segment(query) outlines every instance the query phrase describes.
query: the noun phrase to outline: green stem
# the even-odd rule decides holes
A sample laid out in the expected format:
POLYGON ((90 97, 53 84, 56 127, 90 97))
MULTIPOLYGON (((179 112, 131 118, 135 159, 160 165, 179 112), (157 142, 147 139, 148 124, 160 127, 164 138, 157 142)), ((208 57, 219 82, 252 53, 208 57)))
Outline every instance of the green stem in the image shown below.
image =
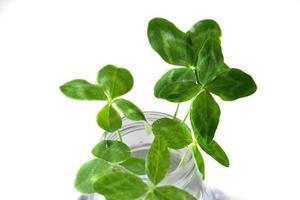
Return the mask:
POLYGON ((196 76, 196 79, 197 83, 201 85, 200 80, 199 82, 198 74, 196 69, 194 69, 194 72, 196 76))
POLYGON ((144 123, 145 130, 147 135, 151 135, 152 133, 152 128, 151 124, 149 124, 146 120, 144 123))
POLYGON ((183 124, 184 123, 189 115, 190 111, 190 107, 189 109, 183 120, 183 124))
POLYGON ((173 118, 174 120, 177 116, 180 104, 181 103, 178 103, 176 109, 175 113, 174 114, 173 118))
POLYGON ((185 154, 183 156, 180 161, 180 162, 177 167, 176 170, 177 170, 182 167, 183 163, 184 164, 189 152, 189 147, 187 147, 186 150, 185 154))
POLYGON ((118 137, 121 143, 122 142, 123 142, 121 134, 119 129, 118 128, 117 133, 118 137))

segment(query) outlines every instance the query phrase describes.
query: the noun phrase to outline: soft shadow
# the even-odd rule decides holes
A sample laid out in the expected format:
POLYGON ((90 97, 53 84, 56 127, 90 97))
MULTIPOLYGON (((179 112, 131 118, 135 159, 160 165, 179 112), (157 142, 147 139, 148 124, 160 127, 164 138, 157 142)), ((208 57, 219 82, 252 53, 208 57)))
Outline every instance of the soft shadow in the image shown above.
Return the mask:
POLYGON ((88 200, 88 196, 86 195, 83 195, 79 196, 78 200, 88 200))

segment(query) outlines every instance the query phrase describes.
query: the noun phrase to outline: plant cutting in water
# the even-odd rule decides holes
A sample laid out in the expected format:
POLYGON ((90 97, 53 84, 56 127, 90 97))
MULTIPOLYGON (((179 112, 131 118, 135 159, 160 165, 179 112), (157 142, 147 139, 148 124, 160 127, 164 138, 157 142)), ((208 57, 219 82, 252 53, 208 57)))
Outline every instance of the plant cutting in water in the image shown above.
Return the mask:
POLYGON ((152 47, 161 57, 165 62, 178 66, 166 72, 157 82, 154 89, 154 96, 178 104, 173 118, 163 118, 156 120, 153 124, 149 124, 142 111, 130 101, 119 97, 130 91, 133 86, 133 78, 128 70, 111 65, 104 66, 98 73, 96 85, 85 80, 77 79, 66 83, 59 88, 68 97, 79 100, 94 100, 105 101, 106 105, 97 113, 97 124, 109 134, 117 134, 120 140, 103 140, 93 148, 92 153, 96 158, 85 163, 78 171, 75 182, 75 188, 81 193, 98 193, 102 195, 108 200, 133 200, 137 199, 154 200, 197 200, 192 195, 185 191, 172 185, 160 186, 159 184, 165 177, 170 166, 170 149, 185 149, 185 153, 177 168, 182 166, 189 152, 192 152, 195 163, 202 178, 205 178, 205 166, 200 149, 204 151, 222 165, 228 168, 229 160, 225 152, 214 139, 220 116, 220 108, 214 98, 215 95, 226 101, 232 101, 253 94, 256 90, 256 85, 251 76, 238 69, 229 67, 224 61, 220 40, 221 30, 218 24, 213 20, 202 20, 195 24, 190 30, 185 33, 180 30, 173 23, 161 18, 154 18, 148 24, 148 38, 152 47), (151 127, 154 139, 145 159, 132 156, 130 149, 123 141, 120 131, 122 124, 121 115, 131 120, 138 121, 145 121, 146 127, 151 127), (176 119, 180 103, 191 101, 191 103, 186 115, 182 120, 176 119), (184 122, 189 119, 192 128, 192 132, 184 122), (145 183, 140 176, 147 176, 149 181, 145 183))

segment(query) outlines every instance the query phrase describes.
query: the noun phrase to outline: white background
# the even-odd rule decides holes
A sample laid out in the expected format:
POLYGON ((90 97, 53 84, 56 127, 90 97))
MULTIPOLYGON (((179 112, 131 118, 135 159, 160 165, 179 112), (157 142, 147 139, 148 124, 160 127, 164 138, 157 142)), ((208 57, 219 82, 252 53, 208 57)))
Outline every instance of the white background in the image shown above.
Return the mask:
MULTIPOLYGON (((153 97, 153 86, 160 76, 172 66, 167 64, 151 49, 146 36, 147 22, 154 17, 164 17, 174 22, 180 28, 186 32, 198 20, 212 18, 218 21, 223 31, 222 42, 225 60, 230 66, 240 68, 253 76, 258 86, 258 90, 253 96, 232 102, 224 102, 217 98, 222 110, 221 122, 217 132, 217 139, 227 152, 231 160, 231 167, 227 169, 219 165, 210 158, 206 156, 207 174, 207 182, 225 191, 238 200, 262 200, 299 199, 300 160, 299 102, 300 74, 300 2, 296 0, 268 1, 227 1, 222 0, 197 1, 153 0, 149 1, 133 0, 107 1, 93 0, 0 0, 0 177, 0 199, 11 200, 17 199, 44 200, 75 200, 78 196, 73 187, 73 182, 76 171, 81 164, 91 158, 90 150, 98 141, 103 131, 96 126, 95 117, 103 102, 78 102, 65 98, 58 89, 59 85, 74 78, 84 78, 94 82, 99 68, 109 63, 128 68, 135 77, 135 87, 126 97, 132 100, 144 110, 153 110, 170 113, 174 113, 175 105, 153 97)), ((183 105, 180 115, 185 113, 183 105)))

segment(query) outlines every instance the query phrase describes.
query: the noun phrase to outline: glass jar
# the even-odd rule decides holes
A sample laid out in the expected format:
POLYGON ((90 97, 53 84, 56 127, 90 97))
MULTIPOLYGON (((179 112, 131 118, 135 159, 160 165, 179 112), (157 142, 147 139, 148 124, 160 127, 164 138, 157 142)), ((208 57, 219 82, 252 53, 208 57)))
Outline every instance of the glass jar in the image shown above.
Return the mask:
MULTIPOLYGON (((170 150, 170 155, 171 159, 170 166, 169 170, 165 178, 159 185, 173 185, 187 191, 199 200, 230 200, 222 193, 215 190, 210 190, 204 186, 203 182, 200 178, 191 153, 189 152, 184 164, 180 168, 176 169, 181 159, 185 152, 185 149, 175 150, 170 150)), ((123 140, 130 148, 133 156, 141 158, 145 158, 148 151, 152 143, 154 138, 153 134, 148 132, 144 121, 133 121, 123 118, 122 121, 122 127, 120 130, 123 140)), ((144 112, 145 115, 150 125, 151 124, 158 119, 166 117, 171 118, 173 117, 170 115, 158 112, 144 112)), ((93 194, 91 195, 82 195, 78 200, 101 200, 104 198, 97 194, 93 194)), ((117 140, 118 138, 117 133, 104 133, 103 139, 110 140, 117 140)), ((147 176, 140 176, 145 182, 149 182, 147 176)))

